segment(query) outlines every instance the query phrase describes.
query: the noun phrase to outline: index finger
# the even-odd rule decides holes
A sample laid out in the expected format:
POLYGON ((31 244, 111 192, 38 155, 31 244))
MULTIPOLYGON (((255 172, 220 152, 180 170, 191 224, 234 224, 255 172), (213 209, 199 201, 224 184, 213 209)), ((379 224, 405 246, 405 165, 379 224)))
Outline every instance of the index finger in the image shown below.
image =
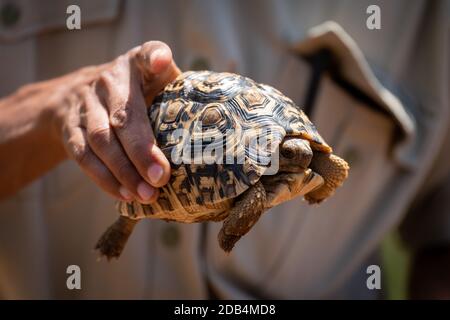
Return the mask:
MULTIPOLYGON (((174 72, 169 69, 172 60, 167 60, 165 69, 161 67, 161 62, 150 56, 149 62, 159 64, 160 70, 149 65, 145 75, 141 71, 141 66, 137 65, 135 55, 121 56, 115 63, 114 72, 105 72, 102 79, 107 92, 104 98, 110 112, 110 123, 123 147, 126 154, 142 177, 154 187, 160 187, 166 184, 170 177, 170 164, 162 152, 157 146, 147 114, 147 105, 143 93, 145 77, 148 81, 152 77, 153 81, 149 81, 145 86, 147 93, 154 91, 158 92, 167 84, 163 82, 169 80, 168 76, 174 72)), ((156 51, 157 46, 152 49, 156 51)))

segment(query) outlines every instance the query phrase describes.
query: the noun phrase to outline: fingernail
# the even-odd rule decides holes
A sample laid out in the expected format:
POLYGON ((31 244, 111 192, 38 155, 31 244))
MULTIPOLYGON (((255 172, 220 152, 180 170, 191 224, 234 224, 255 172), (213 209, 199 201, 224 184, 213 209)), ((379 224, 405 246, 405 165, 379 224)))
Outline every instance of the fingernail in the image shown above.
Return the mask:
POLYGON ((154 66, 156 60, 163 54, 163 50, 159 49, 157 49, 151 53, 150 58, 150 65, 153 66, 154 66))
POLYGON ((153 184, 158 184, 160 181, 163 175, 163 168, 158 164, 152 164, 148 170, 148 176, 150 180, 153 184))
POLYGON ((158 49, 154 50, 151 54, 151 60, 155 59, 157 57, 163 53, 164 53, 164 51, 160 49, 158 49))
POLYGON ((149 200, 152 196, 154 193, 154 189, 150 186, 144 182, 142 182, 138 185, 137 190, 137 191, 139 195, 142 200, 149 200))
POLYGON ((151 71, 154 73, 160 73, 162 72, 168 67, 170 60, 169 56, 165 48, 159 48, 161 49, 157 49, 151 53, 150 59, 150 63, 151 71))
POLYGON ((121 186, 119 190, 119 192, 124 199, 130 201, 128 200, 132 200, 132 196, 130 192, 127 189, 122 186, 121 186))

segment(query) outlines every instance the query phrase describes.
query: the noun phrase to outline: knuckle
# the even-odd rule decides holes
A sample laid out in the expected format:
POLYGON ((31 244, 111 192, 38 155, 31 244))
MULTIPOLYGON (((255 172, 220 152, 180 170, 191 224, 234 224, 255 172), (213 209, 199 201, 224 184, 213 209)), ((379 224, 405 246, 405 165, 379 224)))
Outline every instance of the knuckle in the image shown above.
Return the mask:
POLYGON ((128 125, 130 121, 132 114, 132 109, 127 107, 126 103, 120 103, 120 107, 119 105, 110 115, 110 125, 115 129, 125 129, 128 125))
POLYGON ((113 62, 112 66, 112 70, 116 70, 121 67, 128 62, 129 58, 129 55, 127 54, 121 54, 123 55, 119 55, 113 62))
POLYGON ((88 132, 88 138, 91 144, 97 146, 103 146, 109 143, 110 131, 109 127, 97 127, 88 132))
POLYGON ((84 99, 86 99, 91 93, 91 88, 90 84, 88 85, 82 85, 78 90, 78 95, 84 99))
POLYGON ((102 88, 100 89, 105 89, 108 91, 110 91, 114 86, 114 81, 109 71, 110 70, 103 70, 99 75, 97 80, 96 81, 96 86, 102 88))
POLYGON ((143 136, 139 136, 135 134, 128 136, 127 143, 130 151, 132 155, 133 159, 132 159, 134 163, 141 163, 148 164, 149 161, 150 163, 150 152, 151 148, 148 140, 144 140, 143 136), (145 160, 148 159, 148 161, 145 160))
POLYGON ((138 45, 134 47, 129 50, 125 55, 130 56, 137 53, 141 49, 142 45, 138 45))
POLYGON ((118 180, 130 186, 136 187, 140 180, 138 175, 132 165, 127 161, 122 161, 117 164, 116 172, 118 180))
POLYGON ((85 74, 89 74, 99 70, 99 66, 93 65, 89 66, 85 66, 80 69, 79 70, 80 73, 85 74))
POLYGON ((99 165, 94 167, 93 166, 92 170, 95 175, 95 176, 103 186, 107 185, 111 185, 113 183, 112 180, 111 175, 108 169, 103 165, 99 165))
POLYGON ((68 147, 68 148, 73 159, 81 166, 86 167, 89 162, 91 152, 89 148, 86 144, 82 144, 78 142, 76 142, 71 139, 69 139, 67 143, 68 147))
POLYGON ((117 80, 121 78, 118 68, 115 63, 112 63, 111 66, 104 70, 100 72, 100 73, 97 80, 97 85, 99 85, 104 88, 109 92, 116 92, 118 87, 119 87, 119 80, 117 80))
POLYGON ((99 79, 100 79, 106 83, 110 83, 115 84, 117 79, 120 79, 125 67, 126 67, 126 60, 127 60, 126 56, 122 55, 121 55, 108 64, 107 68, 100 72, 99 79))

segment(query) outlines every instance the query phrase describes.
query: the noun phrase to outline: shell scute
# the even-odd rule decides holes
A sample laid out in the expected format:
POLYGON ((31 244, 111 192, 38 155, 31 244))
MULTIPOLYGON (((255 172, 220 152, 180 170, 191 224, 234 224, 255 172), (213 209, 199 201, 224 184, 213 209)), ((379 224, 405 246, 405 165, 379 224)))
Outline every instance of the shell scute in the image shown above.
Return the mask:
MULTIPOLYGON (((217 207, 218 203, 235 198, 259 180, 271 165, 271 158, 278 150, 280 144, 286 135, 296 135, 311 141, 313 148, 329 148, 320 136, 312 123, 296 105, 279 91, 265 84, 259 84, 248 78, 230 73, 216 73, 208 71, 200 72, 185 72, 167 86, 148 109, 148 114, 158 145, 172 164, 172 176, 168 184, 161 189, 162 198, 157 204, 159 208, 172 210, 178 214, 196 213, 199 207, 217 207), (183 155, 174 160, 174 154, 183 155), (259 142, 252 144, 253 139, 259 142), (223 152, 217 152, 220 148, 223 152)), ((147 209, 142 214, 157 212, 158 208, 147 209)))

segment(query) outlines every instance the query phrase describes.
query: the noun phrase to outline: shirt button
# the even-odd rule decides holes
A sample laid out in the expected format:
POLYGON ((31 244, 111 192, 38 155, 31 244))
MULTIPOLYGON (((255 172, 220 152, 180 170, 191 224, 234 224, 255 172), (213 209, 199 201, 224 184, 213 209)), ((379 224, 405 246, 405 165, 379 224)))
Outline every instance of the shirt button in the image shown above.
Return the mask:
POLYGON ((19 21, 21 14, 20 10, 18 6, 12 3, 5 3, 0 10, 0 18, 1 22, 4 27, 11 27, 13 26, 19 21))
POLYGON ((210 70, 210 64, 208 60, 204 57, 197 57, 192 61, 190 66, 190 70, 195 71, 210 70))
POLYGON ((166 226, 165 225, 161 232, 161 240, 164 245, 169 248, 173 248, 178 245, 178 244, 180 240, 180 234, 179 230, 175 225, 171 224, 170 224, 166 226))

